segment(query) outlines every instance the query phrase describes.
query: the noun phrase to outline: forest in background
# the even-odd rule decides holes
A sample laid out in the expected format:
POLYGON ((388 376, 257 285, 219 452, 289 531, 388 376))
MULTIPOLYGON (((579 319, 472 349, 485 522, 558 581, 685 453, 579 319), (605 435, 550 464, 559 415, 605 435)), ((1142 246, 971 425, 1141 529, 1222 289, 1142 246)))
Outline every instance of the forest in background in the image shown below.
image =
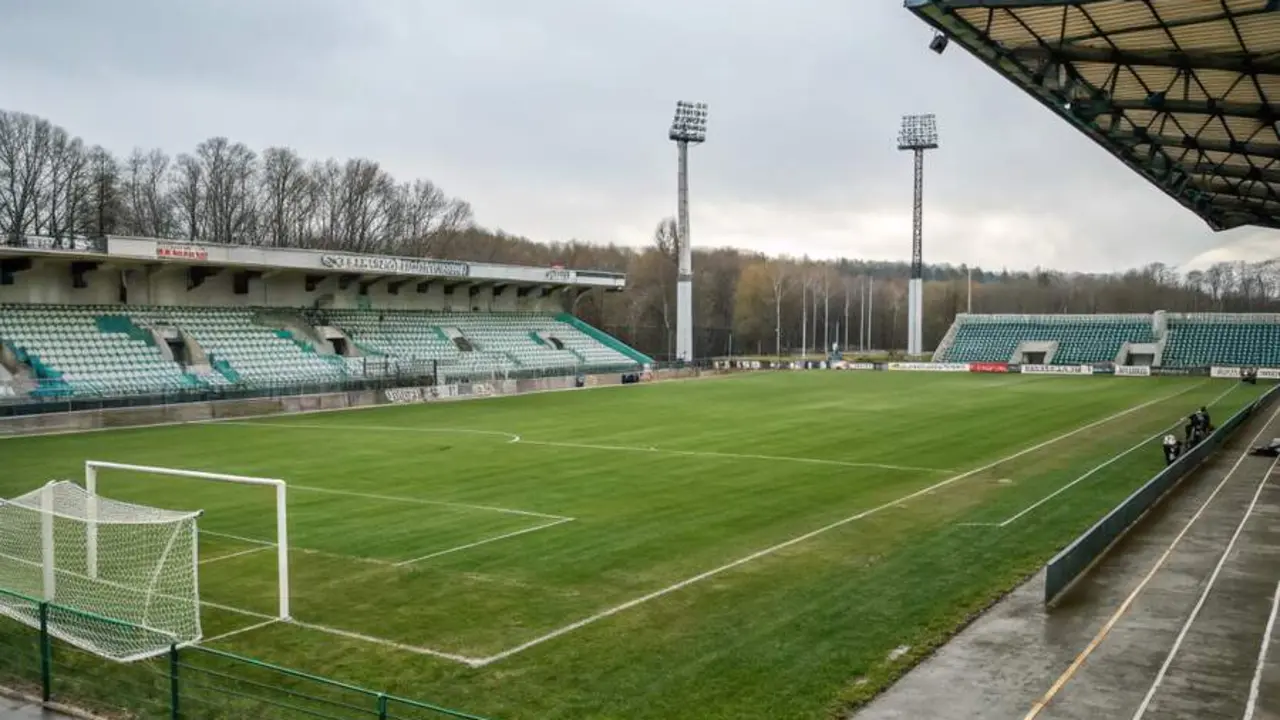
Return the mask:
MULTIPOLYGON (((588 291, 564 308, 657 358, 669 357, 674 349, 677 242, 674 220, 659 220, 649 245, 636 247, 577 240, 542 242, 479 225, 465 199, 453 197, 426 178, 397 179, 369 158, 309 160, 286 146, 257 150, 219 136, 173 157, 161 149, 137 148, 124 157, 87 142, 45 119, 24 113, 0 111, 0 236, 38 235, 54 237, 128 235, 286 248, 303 248, 541 266, 562 263, 571 268, 626 272, 629 284, 624 292, 588 291)), ((694 249, 695 344, 697 356, 784 353, 826 347, 893 349, 905 347, 908 263, 848 259, 832 260, 767 256, 738 249, 694 249)), ((932 349, 971 300, 974 313, 1123 313, 1155 311, 1280 312, 1280 260, 1255 263, 1220 263, 1205 270, 1184 273, 1158 262, 1122 273, 1090 274, 1043 269, 1012 271, 944 265, 925 266, 924 343, 932 349)))

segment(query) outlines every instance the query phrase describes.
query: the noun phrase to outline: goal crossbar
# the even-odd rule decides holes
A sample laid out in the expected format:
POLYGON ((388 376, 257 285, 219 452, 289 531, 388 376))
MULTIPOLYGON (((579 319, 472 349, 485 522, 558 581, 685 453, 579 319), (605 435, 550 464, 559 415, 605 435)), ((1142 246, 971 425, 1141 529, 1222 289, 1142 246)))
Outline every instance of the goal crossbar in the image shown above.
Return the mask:
POLYGON ((287 484, 279 479, 246 476, 102 461, 88 460, 85 464, 85 489, 89 495, 87 533, 87 567, 89 576, 97 578, 97 525, 96 521, 98 474, 100 469, 125 471, 247 485, 272 487, 275 491, 276 515, 276 540, 279 592, 279 619, 286 620, 291 619, 290 606, 287 513, 287 484))

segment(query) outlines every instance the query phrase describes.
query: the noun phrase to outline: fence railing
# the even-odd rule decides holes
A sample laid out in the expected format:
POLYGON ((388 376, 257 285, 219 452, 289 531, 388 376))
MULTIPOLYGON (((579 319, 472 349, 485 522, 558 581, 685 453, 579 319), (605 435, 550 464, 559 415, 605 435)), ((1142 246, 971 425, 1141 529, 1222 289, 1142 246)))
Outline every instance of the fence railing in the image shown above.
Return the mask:
POLYGON ((1052 604, 1097 563, 1116 542, 1169 491, 1194 470, 1212 453, 1224 444, 1235 430, 1257 411, 1280 393, 1280 386, 1276 386, 1238 412, 1220 426, 1204 440, 1154 476, 1114 508, 1049 561, 1046 567, 1044 603, 1052 604))
POLYGON ((162 657, 124 664, 98 657, 55 638, 51 630, 59 623, 75 622, 92 626, 97 632, 136 630, 127 623, 0 590, 0 609, 9 614, 40 618, 39 628, 0 619, 0 687, 55 708, 72 708, 90 715, 152 719, 219 720, 438 720, 442 719, 485 720, 481 716, 367 689, 208 647, 172 645, 162 657))

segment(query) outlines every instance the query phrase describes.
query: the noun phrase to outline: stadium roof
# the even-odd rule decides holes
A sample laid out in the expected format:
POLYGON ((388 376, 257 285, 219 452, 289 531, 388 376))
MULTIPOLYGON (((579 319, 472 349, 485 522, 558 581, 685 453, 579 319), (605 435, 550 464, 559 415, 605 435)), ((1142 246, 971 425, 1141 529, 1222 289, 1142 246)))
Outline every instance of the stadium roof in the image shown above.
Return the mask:
POLYGON ((1143 176, 1202 217, 1216 231, 1250 224, 1280 229, 1280 0, 905 0, 908 9, 1045 104, 1143 176))

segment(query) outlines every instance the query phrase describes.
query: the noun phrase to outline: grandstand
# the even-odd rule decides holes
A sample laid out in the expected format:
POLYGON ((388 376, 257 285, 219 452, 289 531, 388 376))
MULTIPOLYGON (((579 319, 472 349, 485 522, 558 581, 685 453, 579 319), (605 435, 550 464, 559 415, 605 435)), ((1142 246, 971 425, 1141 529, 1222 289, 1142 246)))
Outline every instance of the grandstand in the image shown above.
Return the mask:
POLYGON ((939 362, 992 362, 1067 365, 1089 364, 1144 365, 1173 368, 1220 366, 1280 367, 1280 314, 1165 313, 1159 312, 1151 314, 1089 315, 959 315, 933 356, 939 362))
POLYGON ((102 245, 58 251, 41 242, 0 248, 0 400, 223 393, 236 390, 277 392, 289 388, 339 387, 390 376, 440 382, 626 370, 652 363, 651 359, 563 311, 564 300, 593 287, 620 290, 625 278, 610 273, 324 254, 303 251, 183 245, 181 254, 169 250, 170 241, 109 238, 102 245), (190 263, 222 259, 223 265, 190 263), (235 261, 254 260, 253 270, 235 261), (99 302, 77 302, 87 295, 99 302))

